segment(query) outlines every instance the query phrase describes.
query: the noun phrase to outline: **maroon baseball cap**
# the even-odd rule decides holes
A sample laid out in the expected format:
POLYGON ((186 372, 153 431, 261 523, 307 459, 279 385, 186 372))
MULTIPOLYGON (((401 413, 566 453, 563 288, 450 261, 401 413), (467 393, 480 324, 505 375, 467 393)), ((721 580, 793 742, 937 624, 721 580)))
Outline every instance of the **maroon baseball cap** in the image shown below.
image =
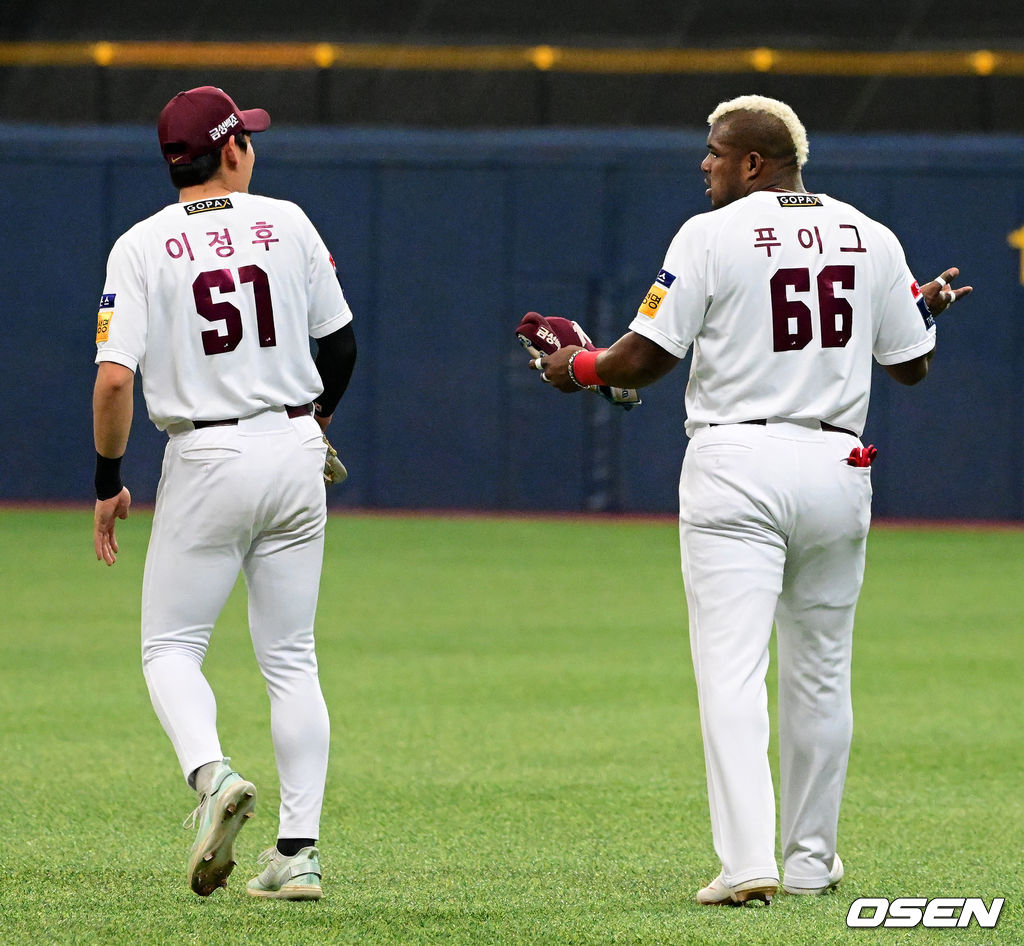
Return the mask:
POLYGON ((220 89, 212 86, 204 86, 178 93, 162 110, 158 124, 159 141, 166 161, 173 165, 189 164, 194 159, 221 148, 231 134, 238 132, 262 132, 270 126, 270 117, 264 109, 240 110, 229 96, 220 89))

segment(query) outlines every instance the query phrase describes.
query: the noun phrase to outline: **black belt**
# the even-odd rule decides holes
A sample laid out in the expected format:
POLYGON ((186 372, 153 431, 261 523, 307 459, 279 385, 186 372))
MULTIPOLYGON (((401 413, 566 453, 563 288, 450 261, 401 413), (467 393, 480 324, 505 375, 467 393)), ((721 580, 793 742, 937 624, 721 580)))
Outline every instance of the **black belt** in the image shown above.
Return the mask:
MULTIPOLYGON (((819 424, 822 430, 828 432, 835 432, 857 437, 858 435, 847 429, 835 426, 823 421, 819 424)), ((754 419, 737 422, 737 423, 767 426, 768 420, 763 419, 754 419)), ((721 426, 720 424, 710 423, 711 427, 721 426)))
MULTIPOLYGON (((239 424, 239 418, 229 418, 231 419, 213 420, 198 420, 193 422, 194 429, 200 429, 219 426, 233 426, 239 424)), ((290 418, 296 418, 310 415, 313 411, 313 403, 308 403, 301 406, 289 406, 284 409, 290 418)))

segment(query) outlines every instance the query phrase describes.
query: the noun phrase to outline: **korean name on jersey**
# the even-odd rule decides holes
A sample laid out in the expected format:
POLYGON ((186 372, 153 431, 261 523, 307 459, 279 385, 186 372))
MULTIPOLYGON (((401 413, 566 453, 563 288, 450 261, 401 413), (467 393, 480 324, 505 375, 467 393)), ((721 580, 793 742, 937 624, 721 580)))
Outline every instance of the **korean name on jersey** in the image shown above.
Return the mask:
POLYGON ((866 421, 872 356, 883 365, 904 362, 932 350, 935 327, 896 237, 888 229, 850 205, 824 194, 801 194, 760 191, 688 220, 673 239, 661 270, 629 327, 681 359, 694 347, 686 398, 688 433, 703 425, 776 417, 827 421, 860 434, 866 421), (705 361, 715 366, 714 373, 701 371, 705 361))
POLYGON ((239 418, 266 408, 310 403, 322 391, 307 339, 322 337, 343 327, 352 318, 326 246, 302 210, 291 202, 236 192, 228 196, 171 205, 133 227, 116 242, 109 257, 97 328, 97 362, 110 360, 141 371, 150 417, 160 430, 183 420, 239 418))

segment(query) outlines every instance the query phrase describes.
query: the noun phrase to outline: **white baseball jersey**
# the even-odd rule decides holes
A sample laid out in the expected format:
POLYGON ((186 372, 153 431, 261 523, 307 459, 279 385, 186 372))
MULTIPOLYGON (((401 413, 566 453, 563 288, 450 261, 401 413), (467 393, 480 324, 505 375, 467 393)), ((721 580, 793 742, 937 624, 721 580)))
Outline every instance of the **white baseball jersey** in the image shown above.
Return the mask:
POLYGON ((112 361, 142 372, 144 393, 150 417, 159 430, 182 421, 215 420, 247 416, 269 407, 296 406, 312 402, 323 390, 309 347, 308 337, 320 338, 343 327, 352 319, 327 248, 302 210, 292 202, 234 192, 228 196, 170 205, 127 231, 111 249, 99 312, 96 362, 112 361))
POLYGON ((687 221, 671 243, 662 269, 629 328, 681 359, 694 344, 686 395, 687 433, 707 424, 724 424, 764 418, 823 421, 861 434, 868 410, 872 354, 882 365, 906 362, 933 349, 935 327, 896 237, 889 230, 850 205, 823 194, 760 191, 687 221))

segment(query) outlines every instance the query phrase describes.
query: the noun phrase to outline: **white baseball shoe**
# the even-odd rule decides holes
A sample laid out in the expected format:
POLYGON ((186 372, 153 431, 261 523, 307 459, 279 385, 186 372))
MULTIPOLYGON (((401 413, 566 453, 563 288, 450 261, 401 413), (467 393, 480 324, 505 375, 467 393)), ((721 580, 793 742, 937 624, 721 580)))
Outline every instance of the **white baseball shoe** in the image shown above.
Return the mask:
POLYGON ((793 895, 819 895, 824 894, 835 888, 843 878, 844 874, 844 868, 838 853, 836 853, 830 873, 828 885, 812 888, 791 886, 787 884, 783 884, 783 888, 786 893, 793 895))
POLYGON ((297 901, 319 900, 322 896, 320 863, 318 849, 312 846, 303 848, 293 856, 289 857, 280 853, 275 846, 264 851, 259 858, 259 864, 267 865, 259 875, 248 882, 247 891, 251 896, 297 901))
POLYGON ((757 878, 743 882, 731 887, 726 885, 721 873, 697 893, 696 900, 699 905, 742 905, 749 901, 758 900, 770 905, 778 887, 778 880, 774 878, 757 878))
POLYGON ((208 792, 202 796, 199 804, 186 821, 184 826, 193 826, 198 822, 197 836, 192 848, 188 872, 191 889, 200 896, 208 896, 218 888, 226 886, 228 876, 235 866, 233 843, 240 829, 253 814, 256 794, 255 786, 233 771, 225 761, 218 764, 212 775, 208 792))

